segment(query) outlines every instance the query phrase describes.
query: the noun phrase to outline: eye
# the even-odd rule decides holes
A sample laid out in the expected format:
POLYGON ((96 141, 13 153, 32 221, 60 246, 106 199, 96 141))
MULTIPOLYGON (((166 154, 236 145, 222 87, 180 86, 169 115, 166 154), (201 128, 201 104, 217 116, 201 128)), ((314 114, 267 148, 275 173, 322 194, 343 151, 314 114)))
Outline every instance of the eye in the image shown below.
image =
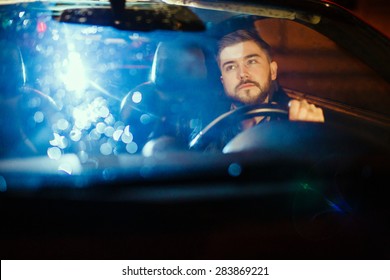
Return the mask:
POLYGON ((248 65, 253 64, 258 64, 258 60, 254 58, 250 59, 247 61, 247 63, 248 65))
POLYGON ((230 65, 226 65, 224 69, 226 73, 227 72, 232 71, 236 69, 238 67, 234 64, 228 64, 230 65))

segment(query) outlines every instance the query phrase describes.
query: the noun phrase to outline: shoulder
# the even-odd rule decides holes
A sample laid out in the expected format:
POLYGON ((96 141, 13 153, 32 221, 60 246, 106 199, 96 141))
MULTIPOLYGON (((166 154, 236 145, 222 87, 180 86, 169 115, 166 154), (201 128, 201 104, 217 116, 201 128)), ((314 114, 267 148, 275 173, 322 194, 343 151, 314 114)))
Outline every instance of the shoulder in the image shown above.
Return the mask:
POLYGON ((289 102, 291 99, 284 90, 279 84, 275 83, 275 88, 272 95, 271 94, 271 99, 270 101, 278 104, 282 106, 283 106, 287 107, 289 102))

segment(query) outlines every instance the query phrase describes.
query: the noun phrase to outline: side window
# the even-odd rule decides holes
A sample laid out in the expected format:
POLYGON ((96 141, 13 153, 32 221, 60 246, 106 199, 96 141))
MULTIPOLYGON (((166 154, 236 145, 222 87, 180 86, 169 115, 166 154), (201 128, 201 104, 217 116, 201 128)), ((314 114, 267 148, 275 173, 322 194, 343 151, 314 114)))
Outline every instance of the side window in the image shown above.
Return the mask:
POLYGON ((256 27, 263 38, 270 44, 274 51, 274 58, 278 65, 278 80, 283 87, 309 95, 313 95, 331 101, 339 102, 342 104, 383 114, 387 114, 390 107, 390 85, 370 68, 326 37, 319 33, 303 25, 292 21, 279 19, 265 19, 256 22, 256 27))

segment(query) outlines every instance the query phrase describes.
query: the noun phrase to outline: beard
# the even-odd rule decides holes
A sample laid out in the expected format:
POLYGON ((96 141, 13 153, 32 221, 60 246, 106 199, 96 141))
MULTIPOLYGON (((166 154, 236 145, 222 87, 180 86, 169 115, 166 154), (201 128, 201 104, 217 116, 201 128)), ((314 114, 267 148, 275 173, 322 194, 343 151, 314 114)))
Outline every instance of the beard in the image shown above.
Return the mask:
POLYGON ((266 82, 262 85, 255 81, 247 79, 242 81, 236 86, 235 90, 235 94, 233 98, 235 102, 241 103, 243 105, 252 105, 265 103, 268 97, 272 95, 271 89, 273 89, 272 85, 271 72, 266 82), (240 86, 247 83, 255 84, 255 88, 245 89, 239 89, 240 86))

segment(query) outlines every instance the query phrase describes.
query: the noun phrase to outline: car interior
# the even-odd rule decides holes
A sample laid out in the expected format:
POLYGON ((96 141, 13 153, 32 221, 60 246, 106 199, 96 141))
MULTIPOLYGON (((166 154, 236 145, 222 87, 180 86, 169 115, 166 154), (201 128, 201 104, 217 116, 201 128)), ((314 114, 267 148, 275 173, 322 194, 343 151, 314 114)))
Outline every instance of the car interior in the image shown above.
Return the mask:
MULTIPOLYGON (((365 42, 358 39, 354 45, 351 38, 371 32, 368 28, 354 34, 344 24, 338 31, 331 27, 340 19, 286 9, 256 8, 257 14, 234 12, 235 6, 226 5, 225 11, 160 3, 153 6, 142 2, 128 9, 112 0, 112 6, 76 7, 65 8, 60 5, 48 11, 38 5, 27 11, 24 6, 3 8, 0 15, 9 19, 1 27, 0 78, 1 87, 0 109, 0 255, 7 258, 108 259, 135 258, 279 259, 346 258, 389 258, 389 232, 390 224, 386 181, 389 168, 389 94, 388 71, 378 57, 368 62, 355 60, 365 42), (224 95, 215 55, 217 36, 234 28, 248 28, 255 28, 274 48, 279 67, 279 84, 290 98, 304 99, 324 109, 326 123, 292 122, 287 121, 288 108, 272 104, 246 106, 233 110, 224 95), (218 140, 226 129, 254 116, 276 116, 278 120, 254 127, 237 135, 220 151, 205 149, 218 140), (339 45, 332 41, 341 37, 339 45)), ((373 40, 366 52, 371 52, 379 43, 373 40)))

